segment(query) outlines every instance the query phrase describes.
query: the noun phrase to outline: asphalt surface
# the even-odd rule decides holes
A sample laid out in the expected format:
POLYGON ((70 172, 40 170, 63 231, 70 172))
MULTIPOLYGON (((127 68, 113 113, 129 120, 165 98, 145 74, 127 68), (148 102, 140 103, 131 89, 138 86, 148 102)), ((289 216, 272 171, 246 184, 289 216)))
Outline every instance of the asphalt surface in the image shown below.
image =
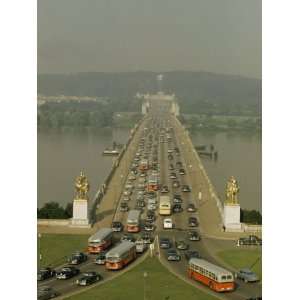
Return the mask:
MULTIPOLYGON (((213 255, 217 251, 227 249, 233 249, 235 246, 235 242, 230 240, 219 240, 202 237, 200 241, 189 241, 188 236, 188 230, 195 229, 200 233, 201 222, 199 218, 199 201, 193 197, 191 192, 181 192, 182 185, 189 185, 193 174, 186 163, 183 153, 182 144, 178 142, 174 130, 167 133, 165 128, 175 127, 174 120, 170 115, 162 113, 158 111, 154 111, 153 115, 148 117, 142 126, 146 127, 144 149, 141 149, 138 142, 135 152, 140 152, 142 157, 148 151, 148 160, 152 161, 154 155, 154 145, 157 145, 158 150, 157 155, 159 163, 159 167, 158 171, 160 179, 160 185, 167 185, 169 189, 168 193, 163 194, 168 195, 173 199, 173 194, 181 194, 183 211, 179 213, 172 213, 171 218, 174 224, 174 229, 163 230, 163 216, 159 216, 157 207, 156 212, 155 231, 151 233, 153 238, 157 241, 162 237, 167 237, 172 241, 174 249, 176 240, 185 240, 189 246, 189 250, 197 250, 204 259, 222 266, 222 263, 213 255), (192 228, 188 226, 188 218, 191 216, 196 217, 200 224, 200 226, 192 228), (172 186, 173 181, 170 177, 170 172, 175 172, 180 183, 180 187, 176 188, 172 186), (177 146, 181 153, 177 155, 174 150, 172 161, 168 157, 168 150, 172 150, 177 146), (193 203, 197 210, 193 213, 187 212, 186 208, 188 203, 193 203), (182 162, 182 168, 186 171, 185 175, 179 175, 179 168, 175 166, 178 161, 182 162), (168 133, 172 138, 168 143, 166 138, 168 133), (171 162, 174 166, 174 170, 168 170, 171 162), (164 134, 164 141, 160 141, 160 134, 164 134), (152 141, 149 135, 153 136, 152 141)), ((166 254, 167 250, 159 249, 157 242, 156 249, 156 254, 167 267, 181 277, 195 285, 204 291, 211 293, 222 299, 246 299, 252 296, 261 295, 261 283, 246 284, 240 281, 236 281, 237 285, 237 289, 232 292, 224 294, 217 294, 205 286, 200 283, 193 281, 187 277, 187 261, 184 255, 184 251, 177 250, 181 256, 181 261, 177 262, 171 262, 167 261, 166 254)), ((64 280, 50 279, 38 283, 38 286, 51 286, 62 295, 64 295, 84 289, 84 287, 78 287, 75 283, 76 279, 81 276, 80 274, 72 279, 64 280)), ((90 271, 96 271, 100 273, 104 279, 108 279, 116 275, 119 271, 107 271, 104 266, 96 265, 93 261, 96 255, 89 255, 88 261, 78 266, 81 272, 90 271)), ((143 178, 147 179, 153 170, 147 170, 147 177, 141 177, 140 171, 135 175, 136 179, 129 181, 135 186, 128 202, 129 209, 133 209, 136 205, 139 181, 143 178)), ((120 205, 123 200, 123 195, 118 198, 116 210, 112 212, 114 221, 118 221, 122 222, 125 228, 128 212, 120 212, 120 205)), ((145 197, 146 207, 145 206, 142 215, 142 227, 146 217, 147 207, 146 195, 145 197)), ((120 239, 122 232, 115 235, 115 245, 120 239)), ((124 184, 129 183, 128 177, 133 175, 130 171, 124 184)), ((159 203, 160 192, 157 192, 157 202, 159 203)), ((133 235, 136 238, 141 234, 139 233, 133 235)), ((136 164, 141 161, 136 160, 136 164)))

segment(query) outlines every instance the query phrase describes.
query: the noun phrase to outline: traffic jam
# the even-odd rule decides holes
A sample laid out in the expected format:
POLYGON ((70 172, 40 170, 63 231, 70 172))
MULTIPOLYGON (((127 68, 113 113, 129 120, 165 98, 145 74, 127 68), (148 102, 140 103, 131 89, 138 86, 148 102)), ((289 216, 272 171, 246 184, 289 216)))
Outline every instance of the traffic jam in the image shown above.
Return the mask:
MULTIPOLYGON (((188 169, 190 166, 185 163, 183 155, 181 155, 184 144, 178 142, 175 134, 173 117, 168 114, 159 113, 147 115, 133 157, 111 226, 111 228, 102 228, 89 237, 86 251, 79 251, 72 254, 66 260, 66 264, 54 269, 49 267, 41 268, 38 272, 38 299, 49 299, 98 282, 111 276, 114 272, 125 268, 148 250, 149 246, 157 239, 157 246, 154 253, 170 265, 178 264, 178 270, 193 280, 198 281, 212 290, 218 292, 233 291, 236 287, 236 275, 229 271, 203 258, 199 250, 201 245, 201 236, 199 228, 199 218, 197 213, 200 208, 198 202, 192 196, 188 169), (68 285, 63 283, 69 281, 68 285)), ((258 277, 252 277, 251 281, 258 281, 258 277)))

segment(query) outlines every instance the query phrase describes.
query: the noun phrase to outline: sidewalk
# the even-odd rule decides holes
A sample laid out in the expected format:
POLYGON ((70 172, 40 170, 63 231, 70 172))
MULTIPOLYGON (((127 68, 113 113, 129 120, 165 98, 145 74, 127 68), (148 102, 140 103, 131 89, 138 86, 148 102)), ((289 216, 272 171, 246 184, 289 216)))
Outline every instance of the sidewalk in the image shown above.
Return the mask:
POLYGON ((117 169, 113 177, 108 186, 107 191, 102 200, 96 212, 96 222, 93 227, 94 231, 98 230, 99 228, 106 227, 110 227, 114 217, 120 199, 124 184, 126 183, 127 176, 129 172, 131 164, 137 149, 139 141, 139 137, 142 133, 144 126, 145 121, 143 121, 139 127, 135 135, 123 156, 117 169))
MULTIPOLYGON (((222 220, 216 201, 212 195, 212 187, 206 176, 205 170, 202 163, 195 150, 191 140, 178 120, 175 118, 175 130, 179 140, 183 158, 186 162, 187 176, 189 176, 193 198, 198 201, 198 211, 201 233, 205 236, 217 239, 233 240, 243 236, 247 236, 252 233, 246 232, 237 232, 235 233, 223 232, 222 227, 222 220), (199 191, 202 195, 201 200, 199 198, 199 191)), ((257 235, 262 235, 260 234, 254 233, 257 235)))

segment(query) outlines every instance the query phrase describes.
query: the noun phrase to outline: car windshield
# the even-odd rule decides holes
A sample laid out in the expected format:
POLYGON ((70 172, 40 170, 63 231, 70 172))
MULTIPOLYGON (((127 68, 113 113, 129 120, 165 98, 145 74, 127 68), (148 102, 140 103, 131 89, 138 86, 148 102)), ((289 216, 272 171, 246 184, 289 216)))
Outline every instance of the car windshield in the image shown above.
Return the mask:
POLYGON ((38 287, 38 291, 43 292, 49 291, 52 289, 50 287, 44 286, 45 287, 41 286, 43 287, 38 287))
POLYGON ((120 260, 120 258, 116 257, 108 257, 105 259, 109 262, 119 262, 120 260))
POLYGON ((249 275, 253 275, 254 273, 252 271, 248 270, 242 270, 241 269, 242 273, 249 275))

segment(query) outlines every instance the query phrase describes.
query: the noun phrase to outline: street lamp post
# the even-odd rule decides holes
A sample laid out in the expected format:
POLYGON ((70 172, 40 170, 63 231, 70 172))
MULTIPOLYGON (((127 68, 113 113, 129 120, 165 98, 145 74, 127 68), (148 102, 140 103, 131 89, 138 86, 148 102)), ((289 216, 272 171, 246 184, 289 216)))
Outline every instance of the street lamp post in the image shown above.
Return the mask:
POLYGON ((42 237, 41 233, 38 233, 38 251, 39 259, 39 263, 38 267, 40 268, 41 260, 42 260, 41 247, 41 237, 42 237))
POLYGON ((144 272, 143 276, 144 282, 144 300, 146 300, 146 279, 148 275, 147 272, 144 272))

